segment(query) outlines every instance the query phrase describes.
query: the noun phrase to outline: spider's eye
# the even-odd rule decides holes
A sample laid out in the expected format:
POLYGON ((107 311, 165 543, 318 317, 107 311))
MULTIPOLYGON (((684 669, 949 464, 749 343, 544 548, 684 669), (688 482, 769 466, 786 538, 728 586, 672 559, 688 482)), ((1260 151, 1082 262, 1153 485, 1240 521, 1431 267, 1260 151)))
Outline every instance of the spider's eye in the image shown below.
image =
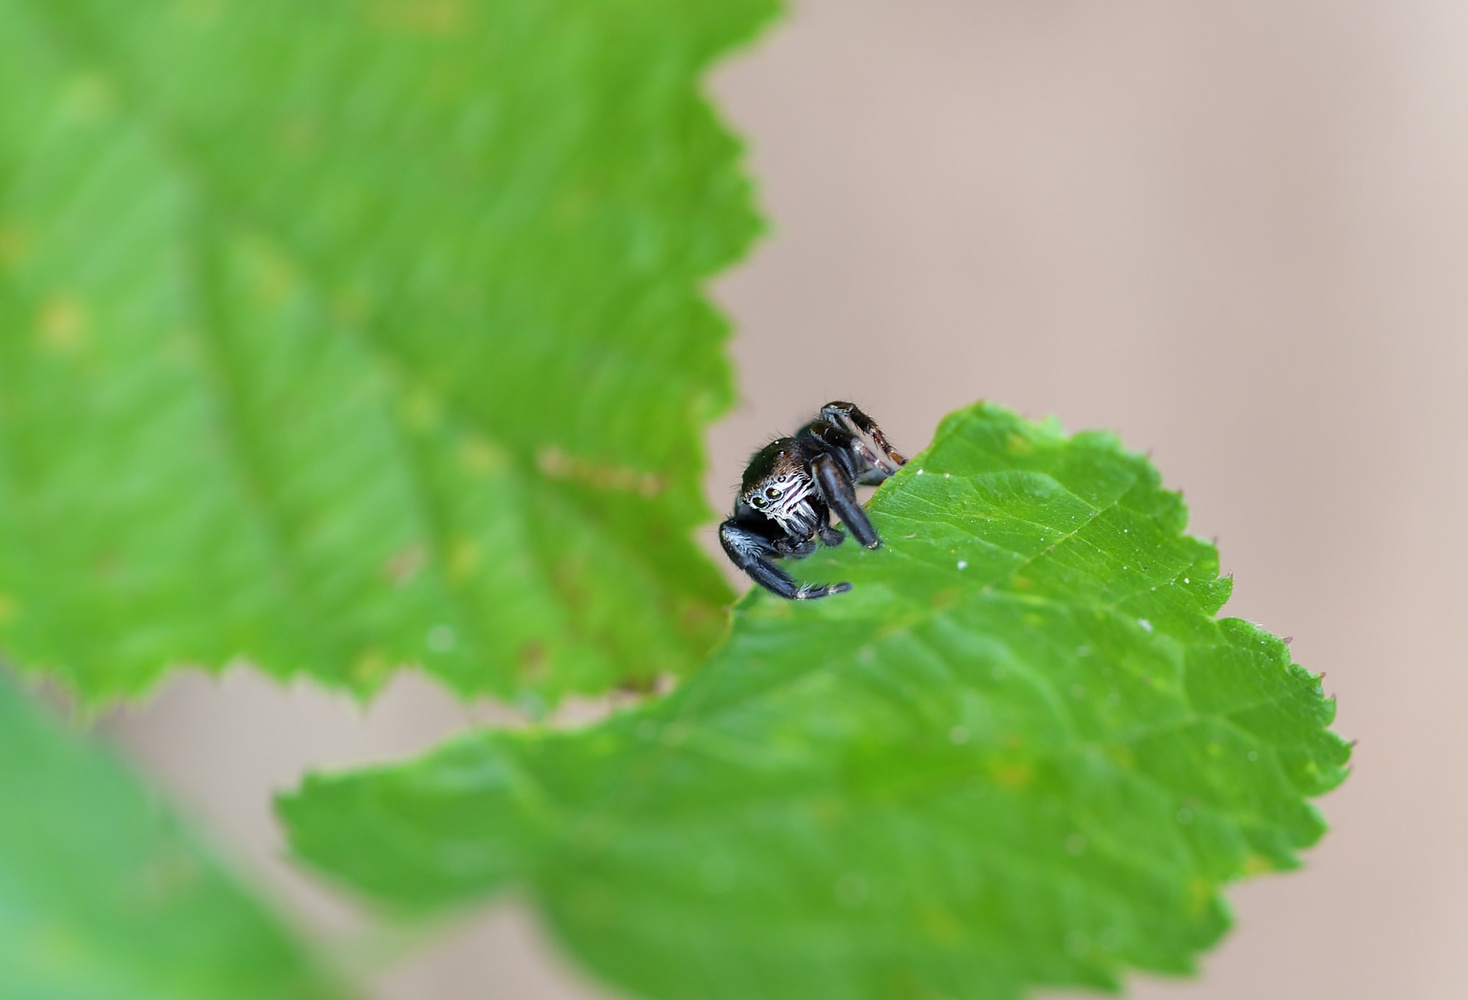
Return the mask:
POLYGON ((756 495, 751 498, 752 505, 758 508, 762 508, 766 506, 766 502, 763 497, 756 495))
POLYGON ((782 494, 782 491, 776 488, 771 487, 766 489, 765 494, 770 500, 775 500, 780 498, 782 494))

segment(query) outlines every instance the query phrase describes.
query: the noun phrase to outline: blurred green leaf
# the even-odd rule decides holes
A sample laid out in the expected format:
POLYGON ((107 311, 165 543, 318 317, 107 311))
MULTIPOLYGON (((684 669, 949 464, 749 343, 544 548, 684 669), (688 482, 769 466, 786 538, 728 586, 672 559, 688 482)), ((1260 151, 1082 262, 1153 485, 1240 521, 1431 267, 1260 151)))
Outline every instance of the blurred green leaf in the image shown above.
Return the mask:
POLYGON ((700 72, 772 14, 774 0, 370 0, 0 0, 0 642, 27 668, 45 667, 90 700, 142 690, 170 664, 251 659, 278 676, 303 671, 334 684, 371 691, 402 663, 419 663, 460 690, 520 695, 531 710, 568 690, 591 691, 699 663, 722 634, 730 591, 690 536, 710 516, 701 495, 702 429, 731 399, 722 320, 701 295, 698 282, 739 255, 758 229, 735 143, 696 91, 700 72))
POLYGON ((812 603, 786 603, 756 590, 739 608, 731 641, 707 668, 666 698, 578 732, 482 733, 458 741, 416 763, 309 781, 279 805, 298 856, 371 896, 410 910, 446 904, 525 885, 567 948, 611 983, 658 998, 1015 998, 1034 984, 1112 987, 1127 967, 1182 973, 1228 926, 1219 885, 1245 874, 1292 867, 1324 827, 1307 801, 1342 781, 1349 748, 1327 729, 1335 708, 1278 639, 1240 620, 1214 618, 1229 592, 1212 546, 1183 534, 1186 512, 1144 458, 1124 451, 1110 434, 1063 435, 1053 424, 1035 425, 986 404, 948 418, 932 446, 878 492, 869 508, 887 546, 873 553, 848 545, 794 566, 806 580, 853 580, 853 593, 812 603))
POLYGON ((8 678, 0 674, 0 996, 13 1000, 323 1000, 345 996, 259 903, 241 890, 201 844, 156 802, 111 755, 68 734, 29 704, 8 678))

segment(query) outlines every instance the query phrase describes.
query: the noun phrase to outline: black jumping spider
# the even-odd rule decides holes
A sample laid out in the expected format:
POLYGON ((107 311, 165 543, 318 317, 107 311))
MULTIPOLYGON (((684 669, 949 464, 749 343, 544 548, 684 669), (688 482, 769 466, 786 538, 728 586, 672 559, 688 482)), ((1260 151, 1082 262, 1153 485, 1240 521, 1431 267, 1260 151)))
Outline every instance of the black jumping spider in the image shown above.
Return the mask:
POLYGON ((851 590, 851 583, 800 586, 773 561, 778 558, 806 558, 816 550, 818 541, 832 547, 844 541, 844 534, 830 524, 829 515, 834 512, 860 544, 871 549, 880 548, 881 540, 855 496, 855 485, 876 485, 895 473, 907 460, 892 449, 877 424, 851 403, 834 401, 822 407, 819 417, 799 430, 795 436, 774 441, 753 456, 745 472, 733 516, 720 525, 720 542, 731 560, 761 586, 782 597, 797 600, 813 599, 851 590))

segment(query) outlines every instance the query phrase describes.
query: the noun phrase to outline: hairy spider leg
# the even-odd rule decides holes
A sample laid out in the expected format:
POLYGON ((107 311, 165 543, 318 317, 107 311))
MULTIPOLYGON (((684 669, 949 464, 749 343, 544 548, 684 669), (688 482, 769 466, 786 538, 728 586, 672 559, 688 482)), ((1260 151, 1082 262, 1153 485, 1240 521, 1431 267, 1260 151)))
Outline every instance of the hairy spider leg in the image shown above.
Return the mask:
POLYGON ((719 531, 721 545, 733 563, 760 585, 781 597, 794 600, 817 599, 831 594, 849 591, 852 585, 847 582, 828 585, 799 585, 782 569, 773 562, 773 558, 784 557, 802 558, 815 550, 814 538, 793 544, 770 538, 751 526, 742 525, 732 517, 721 524, 719 531))
POLYGON ((817 487, 826 503, 847 527, 860 544, 869 549, 880 549, 881 541, 865 510, 859 505, 850 476, 829 454, 820 454, 812 461, 811 465, 817 487))
POLYGON ((845 535, 840 529, 833 526, 828 521, 824 521, 817 527, 817 533, 821 543, 829 547, 835 547, 843 543, 845 539, 845 535))
MULTIPOLYGON (((833 401, 822 406, 819 420, 838 430, 841 449, 848 458, 849 472, 854 483, 858 485, 876 485, 895 474, 898 469, 906 464, 907 459, 893 449, 878 425, 854 404, 842 401, 833 401)), ((820 435, 827 441, 835 445, 832 434, 820 435)))

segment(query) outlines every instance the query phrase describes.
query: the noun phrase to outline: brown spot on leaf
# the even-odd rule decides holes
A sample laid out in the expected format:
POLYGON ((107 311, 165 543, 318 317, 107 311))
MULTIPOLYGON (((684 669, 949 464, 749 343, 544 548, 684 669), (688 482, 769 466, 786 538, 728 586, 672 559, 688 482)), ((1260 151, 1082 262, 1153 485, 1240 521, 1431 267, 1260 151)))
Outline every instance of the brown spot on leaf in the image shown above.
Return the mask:
POLYGON ((548 665, 548 652, 544 644, 538 641, 532 640, 521 645, 517 657, 520 677, 527 682, 533 682, 543 677, 548 665))
POLYGON ((723 626, 726 620, 720 609, 699 601, 689 601, 680 608, 679 621, 683 632, 688 635, 696 636, 723 626))
POLYGON ((392 584, 400 586, 410 581, 427 564, 428 552, 425 545, 414 543, 400 549, 389 557, 383 568, 384 575, 392 584))
POLYGON ((558 447, 551 446, 538 451, 537 466, 548 478, 570 482, 596 490, 635 493, 650 497, 658 495, 667 487, 663 477, 657 474, 595 462, 575 456, 568 455, 558 447))
POLYGON ((636 695, 645 695, 653 693, 656 689, 658 680, 657 675, 648 675, 644 676, 635 676, 623 678, 617 689, 624 693, 636 695))
POLYGON ((315 117, 307 115, 292 115, 278 122, 275 129, 276 146, 283 152, 290 155, 301 156, 314 152, 318 146, 320 127, 319 121, 315 117))
POLYGON ((438 36, 452 35, 461 32, 467 24, 469 16, 467 5, 460 0, 379 0, 371 6, 369 17, 373 27, 387 32, 438 36))

